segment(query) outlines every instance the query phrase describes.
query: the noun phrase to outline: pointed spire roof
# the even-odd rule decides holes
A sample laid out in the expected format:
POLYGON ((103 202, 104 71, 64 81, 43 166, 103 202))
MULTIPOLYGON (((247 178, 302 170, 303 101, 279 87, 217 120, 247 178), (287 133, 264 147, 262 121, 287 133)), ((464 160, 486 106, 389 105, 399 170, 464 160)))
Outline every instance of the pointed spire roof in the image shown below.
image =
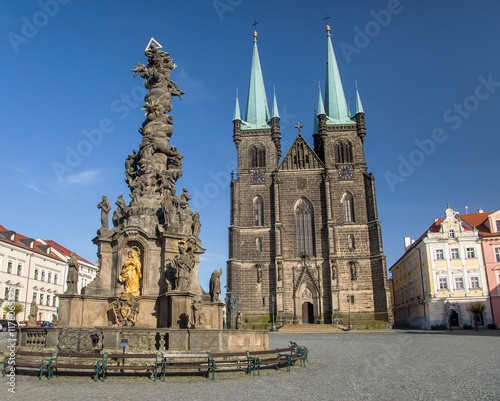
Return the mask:
POLYGON ((317 110, 314 110, 313 127, 313 134, 317 134, 319 131, 318 120, 317 116, 320 115, 315 111, 317 110))
POLYGON ((331 40, 330 27, 329 25, 326 26, 327 36, 327 64, 326 79, 325 102, 326 114, 329 118, 328 124, 352 124, 353 122, 350 118, 346 99, 335 54, 331 40))
POLYGON ((277 103, 275 86, 273 86, 273 101, 272 116, 270 117, 275 118, 279 118, 279 112, 277 103))
POLYGON ((320 84, 319 82, 319 86, 318 103, 318 110, 317 115, 326 115, 325 110, 322 96, 320 84))
POLYGON ((355 81, 356 93, 356 114, 360 113, 364 113, 364 112, 361 100, 358 89, 357 81, 355 81))
POLYGON ((241 120, 240 105, 239 106, 238 92, 238 88, 236 91, 236 100, 235 109, 233 117, 233 121, 237 120, 241 120))
POLYGON ((245 128, 250 129, 269 127, 268 121, 270 120, 270 116, 263 78, 260 62, 257 44, 257 33, 255 30, 253 35, 254 39, 252 62, 249 88, 247 102, 245 128))

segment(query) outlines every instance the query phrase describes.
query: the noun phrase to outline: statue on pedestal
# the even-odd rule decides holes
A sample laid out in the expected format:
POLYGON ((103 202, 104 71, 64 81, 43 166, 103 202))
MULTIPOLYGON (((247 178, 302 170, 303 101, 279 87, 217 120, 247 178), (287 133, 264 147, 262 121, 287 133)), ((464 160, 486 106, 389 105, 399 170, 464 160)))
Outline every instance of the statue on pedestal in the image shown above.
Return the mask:
POLYGON ((29 318, 28 325, 31 326, 35 327, 38 316, 38 306, 36 305, 36 301, 34 298, 31 304, 29 318))
POLYGON ((73 251, 68 262, 67 287, 65 294, 78 294, 78 283, 79 273, 78 260, 75 253, 73 251))
POLYGON ((191 281, 191 273, 194 267, 195 263, 192 257, 186 250, 186 246, 183 241, 179 241, 178 246, 179 254, 175 256, 173 261, 173 265, 176 271, 176 279, 175 288, 176 290, 187 291, 189 290, 191 281))
POLYGON ((211 302, 219 302, 220 300, 221 287, 220 286, 220 278, 222 274, 222 267, 219 271, 215 270, 213 272, 210 279, 209 287, 211 302))
POLYGON ((133 246, 130 250, 128 254, 128 258, 124 264, 119 277, 118 280, 120 283, 124 283, 125 286, 122 294, 129 294, 133 296, 140 296, 140 286, 139 281, 142 277, 141 267, 141 263, 139 258, 140 254, 140 250, 137 246, 133 246))

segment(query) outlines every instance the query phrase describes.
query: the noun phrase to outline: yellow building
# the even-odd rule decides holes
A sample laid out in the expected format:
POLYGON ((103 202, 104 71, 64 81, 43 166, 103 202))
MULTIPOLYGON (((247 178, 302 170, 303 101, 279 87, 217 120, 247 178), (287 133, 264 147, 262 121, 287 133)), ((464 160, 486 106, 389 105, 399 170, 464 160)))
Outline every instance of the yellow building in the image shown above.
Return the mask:
POLYGON ((443 218, 436 219, 427 231, 416 241, 405 238, 405 254, 389 269, 391 276, 389 280, 392 298, 394 325, 408 325, 421 328, 430 329, 435 326, 455 327, 474 324, 472 316, 467 310, 467 306, 475 300, 485 303, 486 309, 480 319, 480 325, 491 323, 492 318, 480 238, 478 231, 463 223, 459 214, 448 207, 443 218))

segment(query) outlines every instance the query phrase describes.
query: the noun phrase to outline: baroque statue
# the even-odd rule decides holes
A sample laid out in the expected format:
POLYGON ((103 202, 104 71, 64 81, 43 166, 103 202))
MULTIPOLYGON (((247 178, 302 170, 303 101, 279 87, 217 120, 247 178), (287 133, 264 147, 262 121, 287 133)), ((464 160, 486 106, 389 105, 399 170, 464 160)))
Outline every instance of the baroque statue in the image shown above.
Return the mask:
POLYGON ((78 294, 78 285, 79 271, 78 260, 75 253, 73 251, 68 261, 68 265, 67 284, 67 288, 65 294, 78 294))
POLYGON ((179 253, 174 258, 173 263, 176 273, 175 277, 176 277, 175 289, 184 291, 188 291, 190 287, 191 279, 191 273, 195 263, 192 256, 187 252, 186 247, 184 241, 178 241, 178 249, 179 253))
POLYGON ((134 296, 140 296, 140 280, 142 277, 140 257, 140 251, 137 246, 133 246, 128 253, 128 258, 125 262, 118 278, 119 283, 124 283, 124 289, 122 293, 127 294, 134 296))
POLYGON ((220 278, 222 274, 222 267, 219 271, 215 270, 213 272, 211 275, 209 286, 209 290, 211 302, 219 302, 220 300, 221 287, 220 284, 220 278))

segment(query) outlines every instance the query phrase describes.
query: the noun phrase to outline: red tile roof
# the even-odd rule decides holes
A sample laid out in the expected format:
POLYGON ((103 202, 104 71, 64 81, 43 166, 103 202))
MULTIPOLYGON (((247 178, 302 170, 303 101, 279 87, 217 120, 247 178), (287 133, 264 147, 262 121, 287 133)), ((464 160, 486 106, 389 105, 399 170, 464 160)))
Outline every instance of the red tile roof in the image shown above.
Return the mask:
MULTIPOLYGON (((52 240, 44 241, 38 240, 25 236, 14 231, 6 229, 4 226, 0 225, 0 242, 10 244, 28 251, 43 255, 66 263, 67 258, 62 258, 56 253, 49 248, 53 248, 68 258, 71 254, 71 251, 52 240), (11 238, 14 233, 15 235, 13 241, 11 238)), ((83 262, 91 264, 92 263, 77 255, 78 259, 83 262)))

